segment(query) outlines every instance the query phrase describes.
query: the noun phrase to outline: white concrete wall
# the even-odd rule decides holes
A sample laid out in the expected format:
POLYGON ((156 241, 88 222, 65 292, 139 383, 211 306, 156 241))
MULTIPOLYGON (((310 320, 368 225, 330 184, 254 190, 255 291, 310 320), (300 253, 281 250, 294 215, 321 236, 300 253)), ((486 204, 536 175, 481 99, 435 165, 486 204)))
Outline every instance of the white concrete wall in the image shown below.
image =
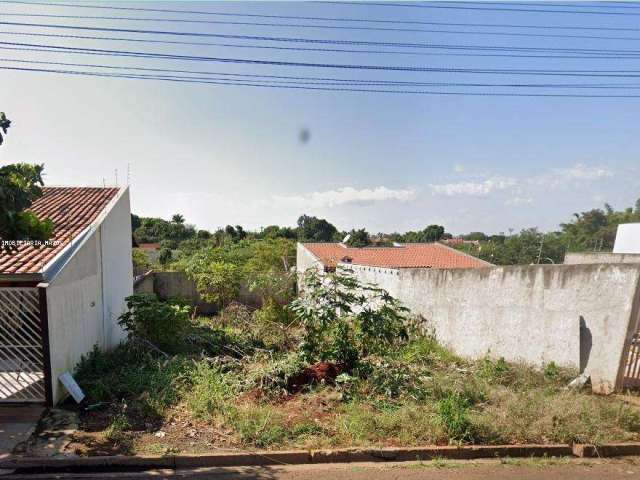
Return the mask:
POLYGON ((55 276, 50 280, 46 291, 47 301, 53 401, 58 402, 67 395, 57 378, 66 371, 72 372, 82 356, 90 351, 96 345, 105 350, 116 346, 124 335, 117 323, 117 318, 124 309, 124 298, 132 293, 131 237, 129 195, 127 190, 117 200, 104 218, 75 246, 75 250, 55 276))
POLYGON ((296 260, 296 267, 298 274, 304 273, 307 269, 312 268, 316 268, 320 272, 324 272, 324 267, 322 263, 308 250, 300 243, 297 243, 296 260))
POLYGON ((622 224, 618 225, 613 252, 616 253, 640 254, 640 223, 630 223, 628 224, 622 224))
POLYGON ((607 252, 569 252, 565 254, 564 264, 582 264, 605 263, 640 263, 640 254, 627 254, 607 252))
POLYGON ((125 298, 133 294, 132 240, 129 190, 127 189, 120 197, 103 221, 100 227, 103 264, 102 276, 103 280, 103 310, 106 332, 106 347, 111 348, 117 345, 127 336, 117 323, 117 319, 126 309, 125 298))
POLYGON ((595 391, 608 393, 617 383, 625 342, 638 320, 638 294, 640 282, 640 265, 609 264, 605 265, 549 265, 496 267, 481 269, 387 269, 350 265, 362 281, 378 284, 404 303, 414 313, 422 315, 435 330, 439 340, 461 355, 477 359, 487 354, 513 361, 523 361, 540 366, 552 361, 560 365, 583 368, 591 377, 595 391))

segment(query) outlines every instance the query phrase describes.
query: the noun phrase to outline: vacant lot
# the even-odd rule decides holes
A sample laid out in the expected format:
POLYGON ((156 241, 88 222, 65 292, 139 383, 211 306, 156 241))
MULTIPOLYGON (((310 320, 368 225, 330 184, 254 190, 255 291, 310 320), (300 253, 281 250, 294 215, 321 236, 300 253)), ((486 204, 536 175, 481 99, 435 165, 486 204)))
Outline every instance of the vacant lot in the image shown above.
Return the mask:
POLYGON ((578 391, 565 388, 577 372, 567 371, 551 363, 541 370, 488 357, 477 361, 460 358, 439 344, 433 335, 411 327, 410 315, 384 292, 367 286, 367 295, 359 295, 362 287, 347 278, 333 279, 342 285, 337 289, 316 278, 308 281, 304 295, 287 307, 272 302, 253 312, 238 304, 227 307, 219 318, 194 318, 188 307, 139 296, 130 299, 131 313, 123 317, 122 324, 130 332, 130 341, 111 353, 92 352, 81 364, 75 375, 90 399, 82 415, 83 432, 77 434, 71 448, 81 454, 201 452, 228 448, 265 449, 477 443, 499 444, 518 443, 593 442, 640 440, 640 407, 617 399, 592 395, 588 388, 578 391))

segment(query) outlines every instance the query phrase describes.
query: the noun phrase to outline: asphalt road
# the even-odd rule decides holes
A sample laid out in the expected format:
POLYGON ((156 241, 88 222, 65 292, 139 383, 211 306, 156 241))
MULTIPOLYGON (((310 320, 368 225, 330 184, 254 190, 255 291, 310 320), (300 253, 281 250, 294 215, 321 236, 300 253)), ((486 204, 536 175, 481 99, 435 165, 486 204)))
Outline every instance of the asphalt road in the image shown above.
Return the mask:
POLYGON ((428 462, 336 464, 265 467, 242 467, 212 468, 192 470, 141 472, 31 474, 11 474, 7 476, 0 476, 2 480, 80 479, 123 480, 179 479, 252 480, 433 480, 629 480, 640 479, 640 458, 628 458, 612 460, 548 460, 478 461, 466 462, 444 461, 428 462))

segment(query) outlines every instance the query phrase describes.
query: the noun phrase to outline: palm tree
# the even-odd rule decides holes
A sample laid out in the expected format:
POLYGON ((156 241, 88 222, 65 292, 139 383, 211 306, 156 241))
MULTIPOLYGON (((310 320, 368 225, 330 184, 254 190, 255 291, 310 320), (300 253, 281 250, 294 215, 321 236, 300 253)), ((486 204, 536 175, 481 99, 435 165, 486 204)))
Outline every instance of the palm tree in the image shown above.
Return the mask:
POLYGON ((180 214, 174 214, 172 217, 172 222, 178 224, 183 224, 185 221, 184 216, 180 214))
POLYGON ((6 116, 4 112, 0 112, 0 129, 2 133, 0 133, 0 144, 1 146, 4 140, 3 133, 5 136, 11 124, 11 122, 6 116))

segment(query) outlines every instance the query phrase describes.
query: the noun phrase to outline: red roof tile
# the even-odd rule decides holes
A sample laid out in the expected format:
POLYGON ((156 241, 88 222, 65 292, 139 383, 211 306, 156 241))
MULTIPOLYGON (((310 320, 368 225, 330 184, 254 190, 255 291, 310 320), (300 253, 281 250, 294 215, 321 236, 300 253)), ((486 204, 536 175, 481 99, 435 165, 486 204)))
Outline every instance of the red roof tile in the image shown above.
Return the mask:
POLYGON ((54 224, 54 232, 50 241, 60 242, 53 246, 45 246, 37 247, 29 245, 20 245, 16 251, 8 253, 0 250, 0 274, 26 274, 39 273, 47 263, 63 250, 68 243, 90 225, 99 215, 113 198, 117 195, 119 188, 67 187, 43 187, 43 195, 33 203, 30 209, 41 219, 50 219, 54 224))
POLYGON ((409 243, 391 247, 379 247, 351 248, 338 243, 303 243, 304 247, 323 263, 324 267, 333 268, 340 262, 351 263, 361 265, 390 268, 481 268, 490 266, 490 264, 474 257, 448 247, 439 243, 409 243))

